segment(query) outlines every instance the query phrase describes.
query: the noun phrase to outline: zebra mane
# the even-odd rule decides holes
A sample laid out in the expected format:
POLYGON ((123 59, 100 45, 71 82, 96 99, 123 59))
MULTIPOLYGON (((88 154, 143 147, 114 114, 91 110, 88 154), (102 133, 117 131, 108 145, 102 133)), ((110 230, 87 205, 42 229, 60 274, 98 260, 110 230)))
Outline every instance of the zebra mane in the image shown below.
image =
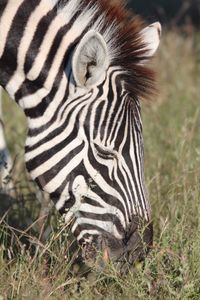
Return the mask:
POLYGON ((70 9, 70 14, 74 14, 78 11, 81 12, 82 18, 91 18, 90 27, 88 30, 92 29, 97 31, 102 34, 108 47, 108 52, 110 63, 110 65, 119 66, 124 72, 125 87, 130 96, 135 99, 139 97, 148 98, 156 92, 155 85, 155 72, 148 66, 141 64, 141 61, 145 61, 147 57, 147 48, 141 38, 140 32, 145 26, 144 21, 138 16, 134 15, 127 10, 124 1, 116 0, 112 1, 102 0, 51 0, 56 6, 59 13, 66 14, 70 9))

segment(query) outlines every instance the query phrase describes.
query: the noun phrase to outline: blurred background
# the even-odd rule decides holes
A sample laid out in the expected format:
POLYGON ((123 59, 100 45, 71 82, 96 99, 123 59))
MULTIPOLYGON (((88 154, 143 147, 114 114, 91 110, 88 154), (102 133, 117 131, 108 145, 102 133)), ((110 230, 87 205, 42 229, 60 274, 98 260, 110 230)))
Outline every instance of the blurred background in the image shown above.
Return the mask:
POLYGON ((143 16, 149 20, 159 20, 161 23, 169 28, 180 26, 186 30, 193 30, 199 28, 200 24, 200 0, 129 0, 129 7, 137 13, 143 16))

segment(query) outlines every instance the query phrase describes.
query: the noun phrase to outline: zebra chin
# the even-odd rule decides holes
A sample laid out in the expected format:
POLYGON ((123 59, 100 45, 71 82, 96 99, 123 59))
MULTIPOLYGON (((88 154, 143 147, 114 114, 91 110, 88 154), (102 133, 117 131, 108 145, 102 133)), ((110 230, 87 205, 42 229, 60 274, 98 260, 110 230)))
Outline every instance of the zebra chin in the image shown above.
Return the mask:
POLYGON ((143 261, 151 248, 153 243, 153 227, 152 223, 147 223, 139 217, 135 216, 126 233, 124 239, 119 239, 115 237, 109 233, 102 233, 90 242, 88 242, 83 239, 80 242, 82 250, 82 257, 86 265, 97 270, 101 271, 105 269, 111 263, 117 271, 121 273, 125 273, 139 262, 143 261))

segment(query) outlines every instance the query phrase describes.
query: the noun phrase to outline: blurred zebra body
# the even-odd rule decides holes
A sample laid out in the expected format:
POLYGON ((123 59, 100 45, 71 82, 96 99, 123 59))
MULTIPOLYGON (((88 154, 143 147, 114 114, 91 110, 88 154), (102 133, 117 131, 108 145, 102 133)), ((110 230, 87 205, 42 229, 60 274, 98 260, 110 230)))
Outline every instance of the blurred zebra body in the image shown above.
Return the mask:
POLYGON ((5 138, 4 127, 3 119, 2 102, 2 95, 3 91, 1 87, 0 88, 0 178, 1 182, 0 186, 3 190, 5 192, 11 193, 13 188, 13 185, 11 177, 11 173, 13 165, 12 159, 8 150, 5 138))
MULTIPOLYGON (((139 219, 149 225, 151 220, 150 209, 145 189, 143 163, 143 144, 139 97, 151 92, 153 85, 153 75, 145 66, 146 60, 153 55, 159 44, 160 25, 156 23, 143 30, 142 23, 136 19, 130 22, 123 7, 119 5, 111 9, 106 1, 84 0, 15 0, 3 0, 0 5, 0 83, 23 109, 28 121, 28 131, 25 150, 26 165, 32 179, 36 181, 40 188, 49 193, 57 209, 64 215, 65 221, 71 223, 72 232, 83 247, 86 259, 96 257, 96 250, 105 248, 109 257, 118 258, 131 251, 134 242, 137 249, 139 219), (123 22, 127 22, 124 29, 123 22)), ((153 240, 150 225, 145 233, 147 245, 153 240)))

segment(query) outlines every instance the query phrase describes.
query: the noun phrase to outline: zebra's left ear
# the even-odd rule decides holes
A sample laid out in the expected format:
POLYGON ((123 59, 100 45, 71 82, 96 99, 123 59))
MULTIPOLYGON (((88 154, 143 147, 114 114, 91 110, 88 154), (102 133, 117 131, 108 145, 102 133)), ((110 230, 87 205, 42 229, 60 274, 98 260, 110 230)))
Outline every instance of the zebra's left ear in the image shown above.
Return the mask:
MULTIPOLYGON (((145 51, 145 57, 147 57, 151 58, 155 53, 158 47, 160 42, 161 32, 161 24, 158 22, 156 22, 143 29, 140 33, 140 35, 142 43, 144 43, 145 47, 144 49, 145 51)), ((143 63, 147 62, 146 61, 146 60, 142 62, 143 63)))
POLYGON ((72 61, 72 65, 73 75, 77 85, 81 87, 85 87, 87 88, 96 85, 104 74, 108 65, 108 53, 106 44, 102 36, 98 33, 92 30, 87 32, 77 46, 73 55, 72 61))

